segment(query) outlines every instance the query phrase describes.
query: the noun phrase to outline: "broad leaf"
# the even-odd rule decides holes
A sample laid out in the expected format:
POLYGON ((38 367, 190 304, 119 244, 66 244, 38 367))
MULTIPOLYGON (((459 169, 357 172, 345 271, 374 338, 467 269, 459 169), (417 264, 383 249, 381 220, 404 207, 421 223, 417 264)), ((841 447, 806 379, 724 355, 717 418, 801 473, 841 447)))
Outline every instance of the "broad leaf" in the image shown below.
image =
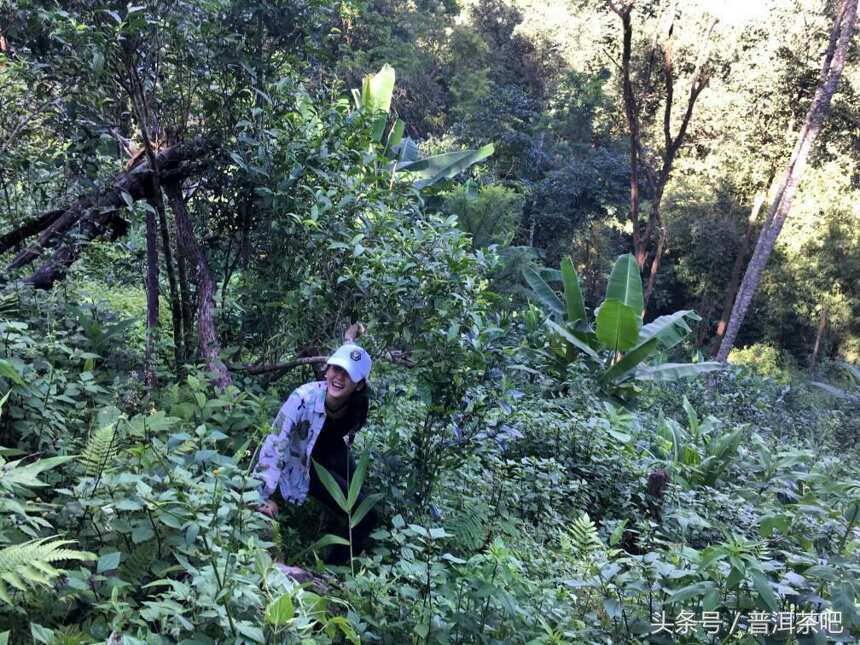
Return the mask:
POLYGON ((564 340, 592 358, 596 361, 600 362, 600 356, 588 343, 576 335, 578 332, 571 332, 550 320, 546 320, 546 324, 564 340))
POLYGON ((350 545, 349 541, 339 536, 331 534, 326 534, 311 546, 314 551, 328 546, 335 545, 349 546, 350 545))
POLYGON ((283 625, 289 622, 295 616, 295 611, 291 596, 289 594, 285 594, 273 601, 267 606, 265 614, 267 622, 273 625, 283 625))
POLYGON ((405 127, 405 123, 400 119, 397 120, 389 133, 384 151, 384 155, 389 158, 393 156, 395 151, 402 141, 405 127))
POLYGON ((822 382, 811 381, 810 384, 835 397, 847 400, 854 400, 860 398, 850 393, 846 390, 841 389, 822 382))
POLYGON ((414 185, 418 190, 444 180, 452 178, 472 165, 481 161, 492 155, 494 151, 494 144, 488 144, 477 150, 470 150, 458 151, 436 155, 415 161, 398 163, 395 168, 398 172, 403 171, 413 173, 416 177, 414 185))
POLYGON ((631 254, 625 254, 618 257, 610 275, 606 291, 606 300, 615 299, 632 308, 636 314, 641 318, 644 307, 642 284, 638 265, 631 254))
POLYGON ((369 452, 365 451, 361 456, 355 471, 351 479, 348 494, 346 501, 347 508, 351 511, 354 506, 360 492, 369 464, 369 452))
POLYGON ((365 516, 383 496, 379 493, 370 495, 364 499, 355 511, 350 518, 350 528, 353 528, 359 524, 365 516))
POLYGON ((371 126, 371 136, 374 141, 381 142, 388 116, 395 82, 395 69, 386 63, 377 74, 365 76, 362 83, 361 100, 361 107, 372 115, 371 126))
POLYGON ((337 482, 327 469, 315 461, 313 461, 313 465, 318 476, 321 482, 326 489, 338 505, 345 513, 349 513, 349 507, 343 492, 337 482))
POLYGON ((640 380, 651 381, 669 381, 696 376, 707 373, 721 370, 725 366, 719 362, 710 361, 699 363, 666 363, 652 367, 640 367, 636 374, 636 378, 640 380))
POLYGON ((605 372, 601 378, 604 382, 619 382, 622 380, 643 361, 647 359, 657 348, 658 342, 656 338, 652 338, 644 343, 641 343, 623 356, 623 358, 605 372))
POLYGON ((779 605, 779 599, 773 591, 767 578, 763 573, 753 572, 751 576, 753 584, 761 599, 770 611, 775 612, 779 605))
POLYGON ((555 314, 563 315, 565 310, 564 305, 553 290, 536 271, 526 266, 522 272, 525 279, 531 289, 530 296, 537 300, 555 314))
POLYGON ((625 351, 630 349, 637 344, 641 322, 641 313, 630 306, 615 298, 608 298, 601 305, 597 314, 597 337, 602 344, 613 352, 625 351))
POLYGON ((710 581, 704 581, 691 584, 671 593, 671 596, 668 602, 672 604, 685 602, 691 599, 703 596, 715 587, 714 583, 710 581))
POLYGON ((682 310, 669 315, 661 316, 644 326, 640 329, 639 339, 641 343, 655 336, 659 340, 661 349, 666 350, 670 349, 683 340, 691 331, 685 319, 697 321, 702 320, 693 310, 682 310))
POLYGON ((587 317, 579 279, 570 258, 566 256, 561 263, 561 273, 564 290, 567 317, 568 321, 572 323, 580 320, 587 322, 587 317))
POLYGON ((19 385, 23 385, 23 380, 21 375, 15 366, 9 361, 5 359, 0 359, 0 375, 19 385))

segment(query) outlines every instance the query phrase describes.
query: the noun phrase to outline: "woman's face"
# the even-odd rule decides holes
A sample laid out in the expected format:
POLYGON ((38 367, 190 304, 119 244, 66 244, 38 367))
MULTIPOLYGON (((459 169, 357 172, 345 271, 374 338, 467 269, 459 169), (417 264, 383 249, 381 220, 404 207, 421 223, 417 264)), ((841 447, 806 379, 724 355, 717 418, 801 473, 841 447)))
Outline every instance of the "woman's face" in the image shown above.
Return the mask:
POLYGON ((351 379, 347 371, 339 366, 334 365, 328 365, 324 377, 327 383, 327 398, 332 402, 337 403, 346 401, 358 387, 358 384, 351 379))

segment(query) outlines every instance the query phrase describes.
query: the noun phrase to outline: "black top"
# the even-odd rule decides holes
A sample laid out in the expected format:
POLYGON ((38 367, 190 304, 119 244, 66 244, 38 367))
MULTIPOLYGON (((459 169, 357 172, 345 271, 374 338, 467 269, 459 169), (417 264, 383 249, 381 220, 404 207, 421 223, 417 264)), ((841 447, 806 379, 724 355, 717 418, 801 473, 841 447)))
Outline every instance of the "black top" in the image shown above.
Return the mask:
POLYGON ((323 426, 312 450, 312 458, 320 463, 331 461, 332 456, 342 456, 346 449, 344 439, 347 435, 356 433, 366 422, 369 404, 366 389, 354 392, 347 404, 348 408, 342 417, 335 419, 327 415, 323 426))

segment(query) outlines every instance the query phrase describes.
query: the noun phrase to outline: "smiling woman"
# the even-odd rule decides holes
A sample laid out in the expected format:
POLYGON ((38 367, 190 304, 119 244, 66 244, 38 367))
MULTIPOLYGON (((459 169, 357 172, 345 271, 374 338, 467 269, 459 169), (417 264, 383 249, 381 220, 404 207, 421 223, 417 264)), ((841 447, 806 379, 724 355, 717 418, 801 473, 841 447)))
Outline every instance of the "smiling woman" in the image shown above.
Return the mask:
MULTIPOLYGON (((334 511, 339 512, 339 507, 311 467, 313 460, 327 469, 345 495, 348 491, 351 475, 357 469, 349 451, 355 434, 366 422, 368 410, 366 380, 370 373, 372 361, 364 349, 354 344, 344 344, 327 361, 324 381, 307 383, 296 389, 282 406, 273 424, 273 430, 262 446, 257 467, 257 477, 262 480, 261 497, 265 500, 259 511, 274 518, 279 508, 272 497, 277 490, 285 501, 301 504, 310 495, 334 511)), ((352 530, 353 552, 360 552, 367 537, 377 522, 375 513, 371 510, 352 530)), ((338 545, 333 548, 326 561, 330 564, 344 564, 349 558, 349 548, 338 545)), ((365 495, 359 495, 357 502, 363 501, 365 495)))

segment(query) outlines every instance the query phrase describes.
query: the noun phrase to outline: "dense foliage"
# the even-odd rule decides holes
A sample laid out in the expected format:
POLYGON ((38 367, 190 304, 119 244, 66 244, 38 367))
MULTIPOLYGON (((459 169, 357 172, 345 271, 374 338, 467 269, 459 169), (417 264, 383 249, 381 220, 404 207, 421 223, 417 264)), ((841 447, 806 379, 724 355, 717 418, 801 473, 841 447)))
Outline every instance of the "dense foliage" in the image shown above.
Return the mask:
POLYGON ((858 458, 858 266, 856 52, 852 55, 792 213, 728 367, 708 361, 762 220, 758 212, 815 89, 818 62, 837 3, 778 0, 767 13, 729 16, 709 32, 705 3, 636 2, 630 60, 641 128, 637 166, 643 217, 657 204, 660 226, 642 239, 648 262, 639 266, 628 209, 632 173, 621 76, 621 23, 604 2, 331 3, 299 0, 0 2, 0 247, 5 267, 0 296, 0 643, 701 643, 855 643, 860 637, 860 462, 858 458), (338 517, 314 501, 284 507, 274 521, 261 514, 255 456, 279 407, 295 386, 320 377, 320 364, 359 321, 373 361, 370 419, 352 448, 361 472, 338 517), (337 569, 321 562, 338 521, 356 523, 369 507, 356 504, 359 484, 381 518, 368 550, 337 569), (663 120, 667 86, 684 95, 703 69, 708 76, 666 184, 654 181, 664 150, 663 128, 678 132, 679 109, 663 120), (647 43, 668 37, 675 66, 660 63, 647 43))

